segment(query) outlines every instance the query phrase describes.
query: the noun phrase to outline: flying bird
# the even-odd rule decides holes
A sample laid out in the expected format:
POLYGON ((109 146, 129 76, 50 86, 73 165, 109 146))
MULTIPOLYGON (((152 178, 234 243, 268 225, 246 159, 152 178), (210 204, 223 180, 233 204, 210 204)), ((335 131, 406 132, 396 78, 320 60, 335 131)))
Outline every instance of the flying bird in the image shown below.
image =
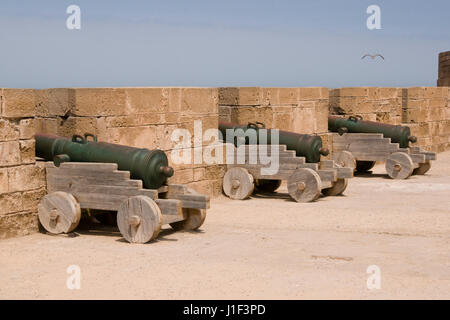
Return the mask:
POLYGON ((360 59, 363 59, 367 57, 370 57, 372 60, 376 58, 376 57, 380 57, 384 60, 386 59, 380 54, 370 55, 372 54, 366 54, 360 59))

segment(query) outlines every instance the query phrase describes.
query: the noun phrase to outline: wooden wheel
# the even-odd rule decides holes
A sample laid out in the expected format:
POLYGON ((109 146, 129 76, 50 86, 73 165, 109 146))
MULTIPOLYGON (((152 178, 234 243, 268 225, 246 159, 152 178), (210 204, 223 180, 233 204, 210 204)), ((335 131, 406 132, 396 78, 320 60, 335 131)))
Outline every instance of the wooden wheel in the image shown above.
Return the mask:
POLYGON ((232 199, 238 200, 242 200, 247 198, 253 193, 254 189, 254 179, 252 175, 248 173, 246 169, 238 167, 233 167, 227 171, 223 179, 223 189, 225 194, 232 199))
POLYGON ((411 158, 407 153, 400 152, 396 152, 388 156, 390 157, 386 160, 385 167, 387 172, 390 177, 394 179, 406 179, 411 176, 414 168, 413 162, 411 158))
POLYGON ((356 161, 352 153, 348 151, 342 151, 335 154, 334 153, 333 159, 339 166, 344 167, 352 168, 354 170, 356 167, 356 161))
POLYGON ((300 168, 295 171, 288 179, 287 184, 289 193, 292 198, 298 202, 308 202, 316 200, 320 196, 321 188, 321 180, 317 172, 311 169, 307 168, 300 168))
POLYGON ((185 220, 169 224, 173 229, 178 231, 183 230, 189 231, 193 230, 197 230, 204 222, 206 217, 206 211, 205 209, 183 208, 183 214, 188 218, 185 220))
POLYGON ((282 182, 282 180, 275 180, 261 179, 257 179, 255 182, 255 188, 262 191, 267 192, 275 192, 280 186, 282 182))
POLYGON ((43 197, 38 205, 38 214, 39 220, 43 227, 49 232, 54 234, 69 233, 77 227, 80 221, 81 215, 81 211, 79 203, 71 194, 64 192, 54 192, 43 197))
POLYGON ((431 163, 428 159, 426 162, 422 163, 419 164, 419 167, 414 169, 413 172, 414 175, 423 175, 430 170, 431 166, 431 163))
POLYGON ((117 215, 117 225, 123 237, 130 243, 145 243, 154 239, 157 237, 161 229, 161 211, 155 202, 147 196, 135 196, 127 199, 120 206, 117 215))
POLYGON ((366 172, 373 168, 376 162, 377 161, 356 161, 356 171, 359 172, 366 172))
POLYGON ((333 186, 331 188, 327 188, 322 190, 322 194, 325 196, 336 196, 340 195, 344 192, 347 187, 348 183, 348 179, 343 178, 341 179, 337 179, 337 181, 335 182, 333 182, 333 186))

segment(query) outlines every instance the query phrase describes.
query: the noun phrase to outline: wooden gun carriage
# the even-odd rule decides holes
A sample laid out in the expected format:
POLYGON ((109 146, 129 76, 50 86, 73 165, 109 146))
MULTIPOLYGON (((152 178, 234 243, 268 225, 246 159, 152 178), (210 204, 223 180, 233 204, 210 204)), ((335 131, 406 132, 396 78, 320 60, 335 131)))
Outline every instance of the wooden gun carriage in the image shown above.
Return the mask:
POLYGON ((116 163, 64 162, 58 168, 51 162, 46 162, 46 174, 48 194, 41 200, 38 206, 38 216, 41 223, 48 232, 55 234, 72 232, 78 225, 81 217, 81 209, 91 209, 113 211, 117 211, 117 225, 123 237, 130 243, 145 243, 156 238, 164 224, 169 224, 176 230, 195 230, 203 224, 206 216, 206 210, 210 205, 210 200, 208 196, 199 194, 183 185, 164 185, 157 189, 144 189, 142 180, 131 180, 129 171, 119 171, 116 163))
POLYGON ((307 163, 304 157, 297 157, 295 150, 287 150, 285 145, 242 145, 235 149, 234 158, 227 166, 227 171, 223 179, 223 189, 225 194, 232 199, 242 200, 247 198, 252 194, 255 189, 268 192, 274 192, 281 184, 281 180, 287 180, 288 191, 290 196, 297 202, 308 202, 316 200, 321 193, 327 196, 334 196, 342 194, 347 187, 348 179, 353 177, 353 169, 342 167, 338 165, 332 160, 323 160, 318 163, 307 163), (261 162, 259 154, 263 151, 263 154, 271 155, 272 146, 278 152, 279 166, 278 171, 274 174, 263 174, 262 169, 271 166, 261 162), (239 164, 238 154, 244 154, 244 158, 245 163, 239 164), (256 162, 251 160, 256 158, 256 162))
POLYGON ((436 160, 436 153, 426 151, 418 147, 413 147, 401 148, 399 143, 392 143, 390 138, 385 138, 383 134, 379 133, 344 133, 341 135, 338 133, 333 133, 333 159, 342 166, 350 168, 359 172, 367 172, 375 165, 376 161, 385 161, 385 168, 388 175, 394 179, 405 179, 414 174, 421 175, 425 174, 431 167, 431 160, 436 160))

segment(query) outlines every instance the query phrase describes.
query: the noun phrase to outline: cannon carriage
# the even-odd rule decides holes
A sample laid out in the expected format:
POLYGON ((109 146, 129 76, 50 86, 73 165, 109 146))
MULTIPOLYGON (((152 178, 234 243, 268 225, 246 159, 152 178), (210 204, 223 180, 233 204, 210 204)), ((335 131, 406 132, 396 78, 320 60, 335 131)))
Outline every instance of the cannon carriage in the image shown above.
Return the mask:
POLYGON ((350 168, 358 172, 369 172, 373 167, 377 161, 385 162, 385 168, 388 176, 394 179, 406 179, 412 175, 424 175, 431 167, 431 161, 436 159, 436 153, 427 151, 415 146, 410 146, 410 143, 415 143, 418 139, 411 135, 409 127, 397 125, 382 124, 370 121, 365 121, 360 117, 356 117, 352 116, 348 118, 333 116, 329 116, 329 130, 334 132, 332 139, 333 151, 333 158, 339 165, 350 168))
POLYGON ((36 135, 36 152, 39 157, 44 156, 44 160, 55 159, 45 163, 48 194, 42 198, 38 206, 38 217, 43 227, 51 234, 70 233, 78 226, 81 216, 81 209, 108 211, 117 211, 117 225, 123 237, 130 243, 145 243, 157 238, 163 224, 168 224, 176 230, 196 230, 202 225, 206 217, 206 211, 209 207, 209 197, 198 193, 184 185, 167 185, 165 177, 171 176, 173 170, 167 166, 167 160, 164 153, 151 150, 126 147, 111 144, 101 143, 103 157, 96 157, 92 150, 98 150, 98 143, 95 138, 92 142, 87 141, 88 135, 84 137, 74 136, 72 140, 54 136, 36 135), (124 170, 123 165, 117 158, 139 160, 128 163, 131 170, 124 170), (71 158, 92 160, 88 162, 72 162, 71 158), (146 181, 138 176, 141 174, 146 177, 146 181), (142 161, 149 165, 143 168, 142 161), (98 158, 101 162, 91 162, 98 158), (149 189, 145 184, 153 184, 149 189), (158 157, 152 160, 152 155, 158 157), (108 158, 104 157, 109 152, 108 158))
MULTIPOLYGON (((245 137, 239 141, 239 136, 232 135, 232 143, 235 147, 233 159, 227 159, 227 170, 223 179, 223 189, 225 194, 232 199, 241 200, 248 198, 254 191, 275 192, 281 184, 283 180, 287 181, 288 192, 292 199, 298 202, 310 202, 316 200, 322 194, 326 196, 336 196, 342 194, 346 189, 349 178, 353 177, 353 170, 338 165, 332 160, 320 160, 321 155, 328 155, 328 150, 322 146, 322 141, 320 136, 300 134, 284 131, 278 131, 279 137, 278 144, 272 144, 270 138, 272 129, 266 129, 263 123, 250 123, 245 126, 228 123, 220 122, 219 127, 223 137, 227 137, 227 130, 231 130, 231 133, 241 130, 245 137), (272 165, 263 160, 266 155, 275 156, 278 162, 277 172, 267 172, 266 170, 272 165), (267 144, 262 144, 258 137, 261 129, 267 130, 267 144), (254 140, 250 139, 253 134, 254 140)), ((231 139, 225 138, 229 143, 231 139)))

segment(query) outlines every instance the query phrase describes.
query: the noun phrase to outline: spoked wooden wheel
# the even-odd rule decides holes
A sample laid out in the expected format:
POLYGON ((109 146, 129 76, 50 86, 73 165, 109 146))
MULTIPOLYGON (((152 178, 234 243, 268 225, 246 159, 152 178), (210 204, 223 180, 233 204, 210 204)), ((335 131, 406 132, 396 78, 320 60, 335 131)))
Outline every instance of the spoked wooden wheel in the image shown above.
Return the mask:
POLYGON ((155 202, 147 196, 134 196, 124 201, 119 208, 117 215, 117 225, 123 237, 130 243, 145 243, 154 239, 157 237, 161 229, 161 211, 155 202))
POLYGON ((352 153, 348 151, 343 151, 336 153, 333 157, 333 159, 339 166, 344 167, 352 168, 354 170, 356 167, 356 161, 352 153))
POLYGON ((255 180, 255 188, 258 190, 265 192, 275 192, 281 185, 282 181, 280 180, 256 179, 258 180, 255 180))
POLYGON ((423 175, 430 170, 431 166, 431 162, 428 160, 426 162, 422 163, 420 163, 418 168, 415 168, 413 171, 413 175, 423 175))
POLYGON ((206 216, 206 211, 205 209, 183 208, 183 213, 186 217, 186 220, 181 221, 169 224, 174 230, 179 231, 183 230, 188 231, 196 230, 204 223, 206 216))
POLYGON ((385 165, 386 171, 391 178, 396 179, 406 179, 411 176, 414 168, 413 162, 411 158, 407 153, 400 152, 396 152, 391 154, 387 160, 385 165))
POLYGON ((344 192, 347 187, 348 183, 348 179, 343 178, 341 179, 337 179, 337 181, 335 182, 333 182, 333 186, 331 188, 327 188, 322 190, 322 194, 325 196, 336 196, 340 195, 344 192))
POLYGON ((43 227, 49 232, 54 234, 69 233, 77 227, 80 221, 81 215, 81 211, 79 203, 71 194, 64 192, 54 192, 43 197, 38 206, 38 214, 39 220, 43 227))
POLYGON ((288 179, 287 183, 289 195, 298 202, 308 202, 316 200, 320 196, 321 188, 321 181, 320 177, 317 172, 311 169, 307 168, 300 168, 295 171, 288 179))
POLYGON ((356 161, 356 171, 361 173, 366 172, 373 168, 376 162, 377 161, 356 161))
POLYGON ((246 169, 238 167, 233 167, 227 171, 223 179, 223 189, 225 194, 232 199, 238 200, 242 200, 247 198, 253 193, 254 189, 254 178, 246 169))

